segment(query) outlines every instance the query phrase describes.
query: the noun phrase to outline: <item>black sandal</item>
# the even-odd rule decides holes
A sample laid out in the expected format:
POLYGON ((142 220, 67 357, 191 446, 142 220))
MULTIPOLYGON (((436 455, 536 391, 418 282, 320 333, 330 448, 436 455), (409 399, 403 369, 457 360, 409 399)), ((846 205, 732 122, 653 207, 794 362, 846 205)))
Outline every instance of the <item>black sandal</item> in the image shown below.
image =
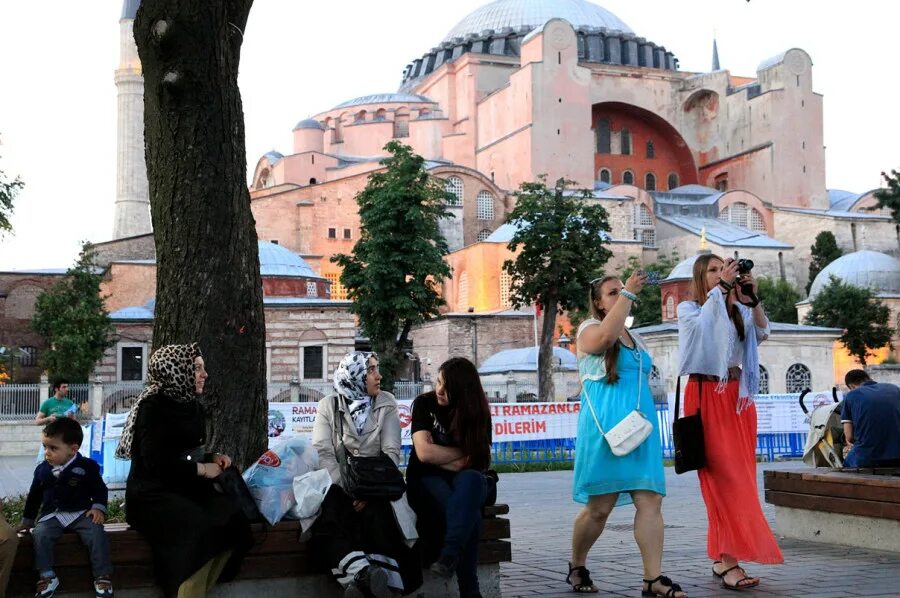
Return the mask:
POLYGON ((572 591, 576 593, 598 593, 599 589, 594 585, 589 572, 584 566, 572 567, 571 562, 568 562, 569 572, 566 578, 566 582, 572 586, 572 591), (576 584, 572 581, 573 574, 577 574, 580 579, 580 583, 576 584))
POLYGON ((712 572, 713 576, 719 579, 723 579, 723 574, 718 573, 714 567, 718 564, 722 564, 723 561, 717 560, 718 561, 713 561, 712 568, 712 572))
POLYGON ((760 584, 758 580, 752 583, 741 585, 744 581, 755 579, 747 575, 745 570, 739 565, 736 565, 722 572, 719 576, 722 581, 722 587, 725 589, 739 591, 756 587, 760 584), (734 584, 729 584, 725 579, 725 575, 734 570, 739 570, 745 575, 734 584))
POLYGON ((676 598, 676 594, 680 592, 683 593, 683 590, 679 584, 673 582, 668 576, 661 575, 652 580, 643 579, 643 583, 647 583, 647 590, 642 589, 642 597, 653 597, 676 598), (669 588, 665 593, 660 593, 652 589, 653 583, 658 583, 669 588))

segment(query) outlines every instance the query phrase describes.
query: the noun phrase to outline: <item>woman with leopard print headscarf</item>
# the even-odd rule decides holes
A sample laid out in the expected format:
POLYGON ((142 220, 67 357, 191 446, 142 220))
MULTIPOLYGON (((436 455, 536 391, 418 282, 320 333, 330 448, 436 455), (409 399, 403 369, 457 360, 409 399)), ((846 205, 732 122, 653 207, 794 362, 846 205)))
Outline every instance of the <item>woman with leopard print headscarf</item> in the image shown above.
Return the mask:
POLYGON ((214 479, 232 464, 229 456, 206 453, 206 423, 203 407, 197 400, 208 376, 199 346, 195 343, 188 345, 170 345, 160 348, 151 355, 148 366, 148 385, 135 402, 128 417, 116 454, 118 458, 132 459, 126 490, 126 518, 129 524, 145 536, 151 546, 157 580, 167 596, 203 597, 216 581, 230 579, 236 573, 244 554, 252 543, 249 524, 233 502, 214 489, 214 479))

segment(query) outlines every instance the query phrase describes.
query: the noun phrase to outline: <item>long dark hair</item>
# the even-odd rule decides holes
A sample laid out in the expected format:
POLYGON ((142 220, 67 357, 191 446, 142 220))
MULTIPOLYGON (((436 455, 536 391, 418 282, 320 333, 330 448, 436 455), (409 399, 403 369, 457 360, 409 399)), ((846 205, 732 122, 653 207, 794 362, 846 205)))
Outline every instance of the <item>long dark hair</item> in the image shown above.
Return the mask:
POLYGON ((443 363, 439 369, 442 375, 451 413, 451 436, 457 441, 462 452, 469 457, 469 466, 474 469, 485 470, 490 464, 491 452, 491 417, 488 403, 475 365, 467 359, 460 357, 454 357, 443 363))

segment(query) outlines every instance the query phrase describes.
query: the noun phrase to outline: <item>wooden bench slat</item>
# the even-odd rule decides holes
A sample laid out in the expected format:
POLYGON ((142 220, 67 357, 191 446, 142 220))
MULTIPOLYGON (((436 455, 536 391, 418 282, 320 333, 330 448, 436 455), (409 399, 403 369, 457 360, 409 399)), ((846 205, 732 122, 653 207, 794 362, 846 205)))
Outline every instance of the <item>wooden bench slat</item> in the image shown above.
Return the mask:
POLYGON ((900 503, 894 503, 836 497, 810 495, 772 490, 765 490, 765 501, 773 505, 810 510, 896 520, 900 520, 900 503))
POLYGON ((900 485, 893 487, 878 485, 869 485, 836 483, 832 480, 781 478, 774 478, 767 481, 765 488, 769 490, 817 496, 835 497, 852 499, 900 503, 900 485))

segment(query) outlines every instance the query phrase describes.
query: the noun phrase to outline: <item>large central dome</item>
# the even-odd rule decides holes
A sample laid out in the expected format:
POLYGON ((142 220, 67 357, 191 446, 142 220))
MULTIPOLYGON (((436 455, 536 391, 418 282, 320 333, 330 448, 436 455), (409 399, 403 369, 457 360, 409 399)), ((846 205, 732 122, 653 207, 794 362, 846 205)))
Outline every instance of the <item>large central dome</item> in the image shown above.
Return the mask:
POLYGON ((501 31, 505 28, 519 29, 523 27, 533 28, 542 25, 551 18, 566 19, 574 28, 583 27, 604 27, 611 30, 618 30, 629 33, 634 33, 622 20, 602 7, 584 0, 496 0, 474 11, 457 24, 447 35, 443 41, 448 41, 454 38, 463 38, 469 34, 479 34, 485 30, 501 31))

